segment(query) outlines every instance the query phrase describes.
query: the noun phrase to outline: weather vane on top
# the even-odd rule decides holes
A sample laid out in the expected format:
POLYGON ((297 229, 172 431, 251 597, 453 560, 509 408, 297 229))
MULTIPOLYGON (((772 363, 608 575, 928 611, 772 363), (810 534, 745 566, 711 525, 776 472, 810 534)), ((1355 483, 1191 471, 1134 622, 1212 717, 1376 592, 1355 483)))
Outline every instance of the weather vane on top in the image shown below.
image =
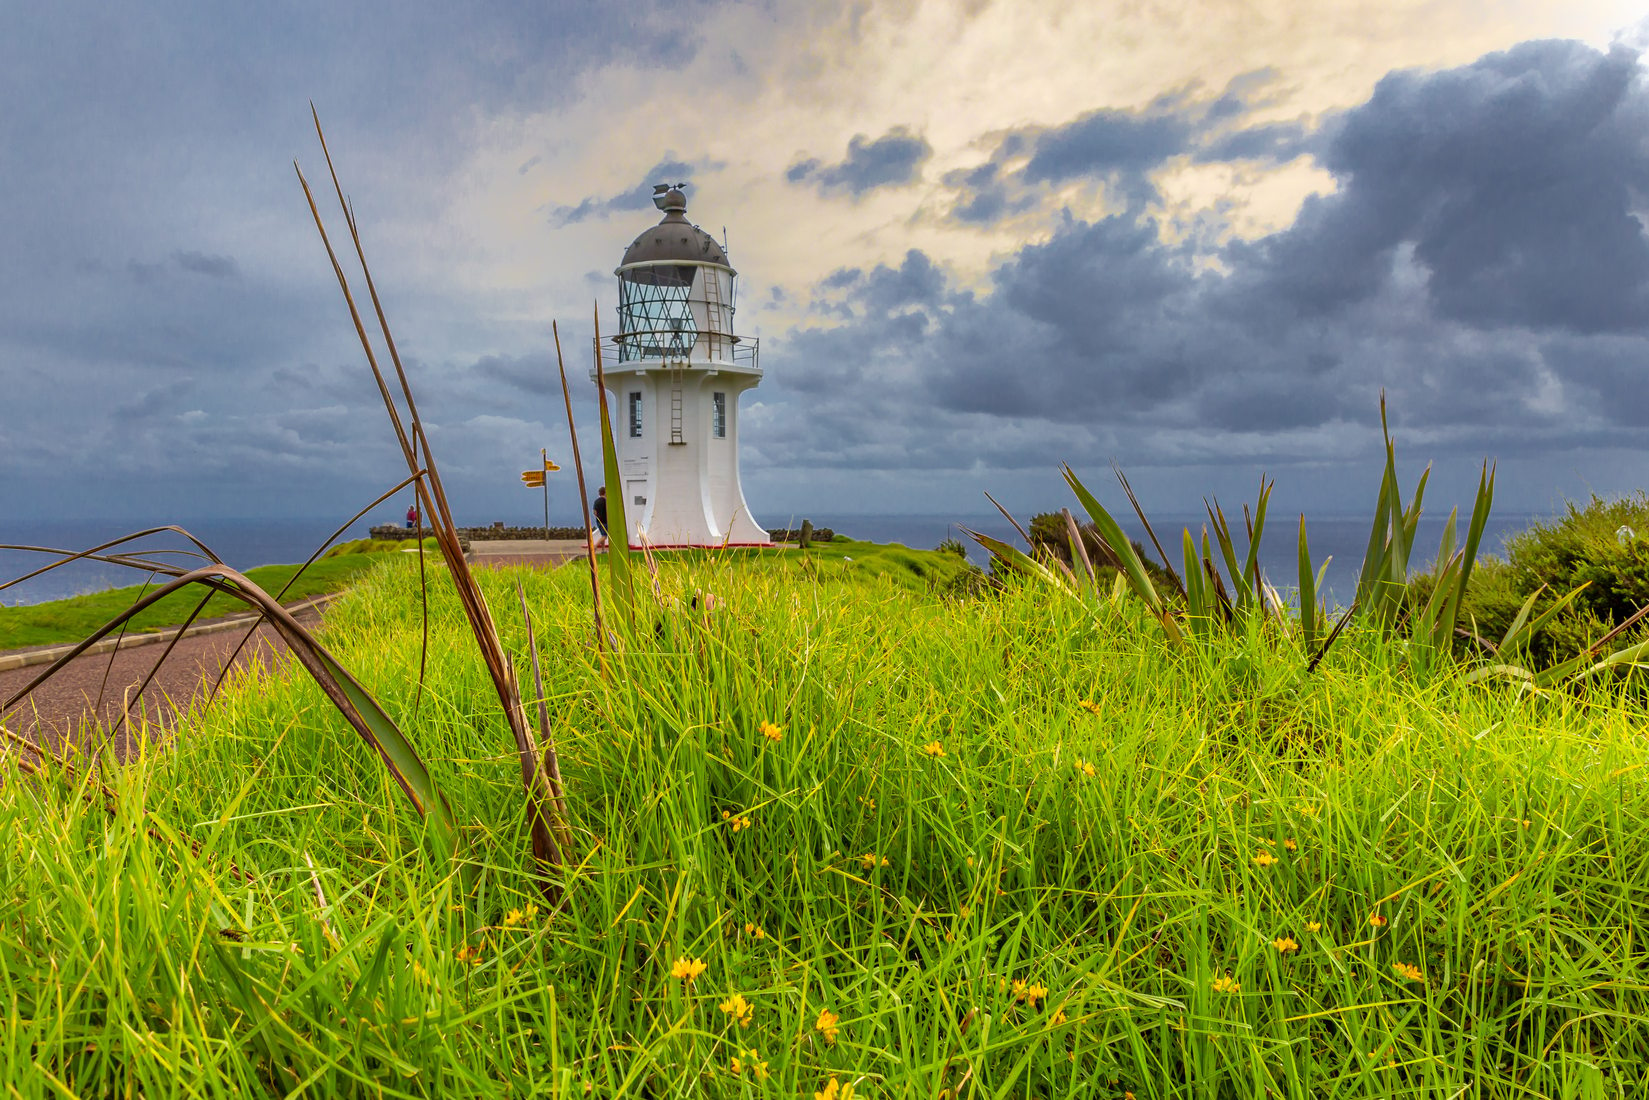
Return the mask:
POLYGON ((684 202, 684 190, 689 184, 685 181, 673 185, 667 183, 655 184, 652 198, 657 208, 661 210, 669 210, 668 197, 673 190, 684 202))

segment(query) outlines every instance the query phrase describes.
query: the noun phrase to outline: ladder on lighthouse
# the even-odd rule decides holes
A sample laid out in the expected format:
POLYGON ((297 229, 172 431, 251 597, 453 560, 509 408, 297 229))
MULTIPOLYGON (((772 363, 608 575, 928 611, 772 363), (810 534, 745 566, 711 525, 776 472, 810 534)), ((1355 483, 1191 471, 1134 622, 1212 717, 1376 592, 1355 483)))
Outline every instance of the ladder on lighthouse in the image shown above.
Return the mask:
POLYGON ((719 276, 712 268, 699 268, 704 290, 704 299, 706 307, 706 341, 708 357, 715 360, 722 359, 722 341, 726 335, 720 330, 724 304, 721 294, 719 276))
POLYGON ((683 395, 682 386, 683 376, 681 363, 678 359, 671 372, 672 384, 670 404, 671 430, 670 445, 682 445, 686 442, 683 437, 683 395))

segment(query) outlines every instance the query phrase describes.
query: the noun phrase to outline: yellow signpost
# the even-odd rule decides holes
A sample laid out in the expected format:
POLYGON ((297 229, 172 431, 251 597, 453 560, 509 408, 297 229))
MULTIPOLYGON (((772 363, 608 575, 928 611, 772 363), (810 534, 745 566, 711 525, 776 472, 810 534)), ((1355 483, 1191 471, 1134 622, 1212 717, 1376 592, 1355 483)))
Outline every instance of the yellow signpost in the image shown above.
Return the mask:
POLYGON ((539 469, 523 471, 519 476, 524 486, 542 488, 544 496, 544 519, 545 539, 549 539, 547 472, 557 471, 561 468, 547 457, 547 450, 541 448, 541 465, 539 469))

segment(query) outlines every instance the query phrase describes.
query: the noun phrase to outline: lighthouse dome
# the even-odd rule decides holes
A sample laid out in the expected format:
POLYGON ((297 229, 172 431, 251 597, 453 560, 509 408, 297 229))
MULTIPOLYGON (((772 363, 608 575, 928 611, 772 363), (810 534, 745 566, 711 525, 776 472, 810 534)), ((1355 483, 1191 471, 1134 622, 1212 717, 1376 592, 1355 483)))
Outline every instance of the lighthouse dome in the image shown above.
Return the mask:
POLYGON ((675 262, 706 263, 729 266, 723 247, 710 236, 685 218, 686 200, 680 189, 672 188, 655 197, 655 201, 666 213, 660 223, 638 235, 626 250, 621 261, 621 267, 641 263, 675 262))

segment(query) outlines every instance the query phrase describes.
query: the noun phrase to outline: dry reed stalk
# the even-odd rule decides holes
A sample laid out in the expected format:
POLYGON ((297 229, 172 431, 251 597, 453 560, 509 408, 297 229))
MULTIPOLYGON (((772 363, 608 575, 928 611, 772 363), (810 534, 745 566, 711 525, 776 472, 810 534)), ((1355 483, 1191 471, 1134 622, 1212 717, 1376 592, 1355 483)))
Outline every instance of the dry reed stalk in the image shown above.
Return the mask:
POLYGON ((419 497, 425 503, 439 547, 515 741, 526 800, 533 855, 538 867, 540 886, 548 901, 558 903, 561 891, 546 877, 549 869, 563 866, 572 845, 561 786, 550 778, 559 771, 547 719, 539 730, 545 741, 542 751, 531 727, 515 672, 480 588, 461 549, 450 506, 414 398, 366 258, 353 211, 343 192, 314 106, 311 113, 338 199, 410 420, 409 431, 389 387, 307 181, 297 163, 293 164, 410 473, 424 469, 427 476, 417 480, 419 497))

